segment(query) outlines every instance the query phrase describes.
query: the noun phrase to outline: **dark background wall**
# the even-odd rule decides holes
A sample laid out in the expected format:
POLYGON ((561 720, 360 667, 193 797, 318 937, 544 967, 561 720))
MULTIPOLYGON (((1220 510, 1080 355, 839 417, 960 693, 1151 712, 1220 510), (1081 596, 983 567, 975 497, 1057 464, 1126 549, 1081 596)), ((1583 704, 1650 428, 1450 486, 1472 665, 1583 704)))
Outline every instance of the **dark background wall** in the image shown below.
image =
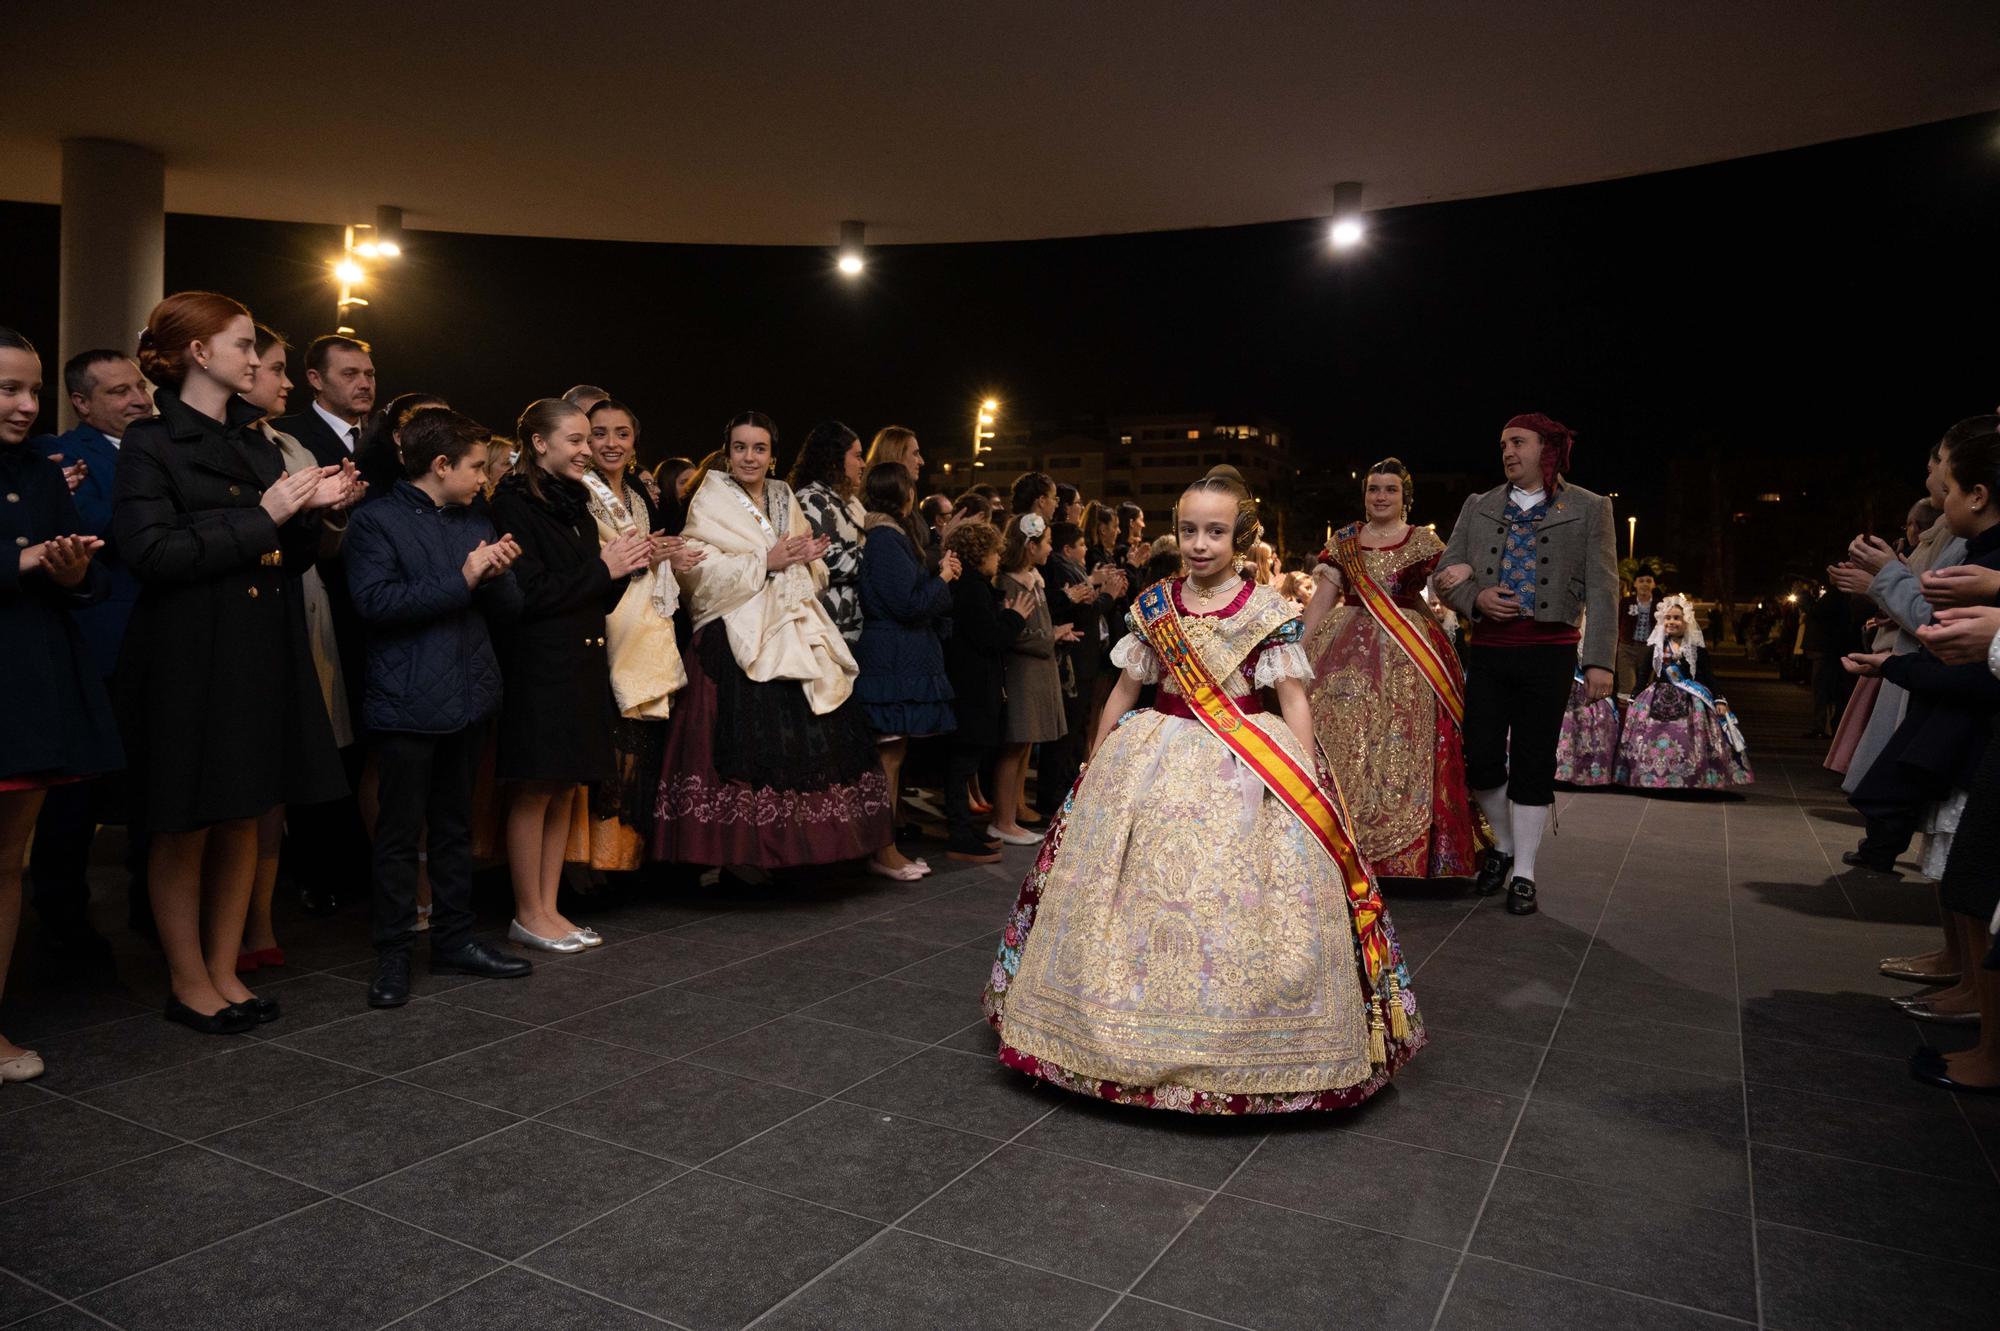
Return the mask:
MULTIPOLYGON (((385 393, 430 389, 498 428, 531 399, 588 379, 630 400, 643 418, 647 456, 705 451, 727 415, 752 405, 775 415, 792 443, 814 419, 836 415, 864 434, 895 421, 939 444, 960 444, 979 394, 1001 396, 1009 422, 1104 413, 1213 409, 1289 422, 1304 471, 1340 473, 1392 451, 1425 472, 1496 472, 1494 438, 1508 414, 1538 408, 1569 422, 1581 436, 1574 476, 1640 517, 1640 551, 1674 558, 1687 585, 1713 581, 1732 552, 1739 595, 1826 560, 1860 523, 1888 532, 1920 491, 1923 451, 1950 421, 2000 403, 2000 118, 1990 116, 1631 180, 1376 213, 1366 249, 1335 257, 1317 221, 1233 229, 1028 243, 877 249, 861 282, 839 279, 826 250, 638 245, 410 232, 405 257, 372 286, 360 330, 374 342, 385 393)), ((168 220, 167 287, 226 290, 301 343, 332 324, 335 228, 175 215, 168 220)), ((0 204, 0 321, 55 344, 57 211, 47 206, 0 204)), ((1448 527, 1453 513, 1434 507, 1418 516, 1448 527)))

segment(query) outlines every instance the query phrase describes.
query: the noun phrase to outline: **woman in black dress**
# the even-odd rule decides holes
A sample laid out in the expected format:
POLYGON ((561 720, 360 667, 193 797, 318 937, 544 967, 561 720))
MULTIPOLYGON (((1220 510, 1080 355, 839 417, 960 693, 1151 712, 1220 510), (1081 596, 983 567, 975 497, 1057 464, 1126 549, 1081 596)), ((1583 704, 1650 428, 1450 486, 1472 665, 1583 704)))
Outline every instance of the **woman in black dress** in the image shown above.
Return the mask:
MULTIPOLYGON (((85 533, 59 466, 28 447, 26 442, 39 410, 42 370, 34 345, 14 331, 0 327, 0 569, 0 696, 7 700, 9 719, 0 729, 0 988, 2 992, 20 917, 22 867, 26 845, 49 788, 122 767, 122 756, 108 700, 69 611, 104 600, 110 589, 110 573, 93 557, 104 542, 85 533)), ((0 1036, 0 1082, 30 1080, 44 1071, 40 1056, 0 1036)))
POLYGON ((352 504, 363 488, 351 463, 285 472, 281 455, 255 427, 264 413, 237 395, 252 386, 258 365, 255 325, 243 305, 212 292, 172 295, 155 308, 138 346, 139 367, 156 385, 157 418, 133 424, 121 443, 112 529, 114 545, 141 585, 114 683, 139 820, 151 832, 148 885, 172 984, 165 1016, 207 1034, 237 1033, 277 1016, 276 1004, 250 994, 235 969, 255 872, 258 818, 276 804, 303 805, 339 798, 346 786, 309 642, 299 581, 321 549, 322 510, 352 504))
POLYGON ((495 530, 512 535, 523 551, 512 569, 523 593, 523 615, 504 635, 500 650, 505 686, 500 723, 496 777, 515 784, 507 815, 506 840, 517 909, 508 938, 538 950, 569 953, 602 943, 596 932, 578 926, 557 911, 557 895, 579 789, 615 776, 612 691, 606 646, 606 615, 621 600, 629 575, 665 557, 647 536, 634 533, 601 544, 582 477, 591 469, 590 424, 584 412, 560 398, 531 403, 516 425, 522 458, 493 494, 492 511, 495 530))

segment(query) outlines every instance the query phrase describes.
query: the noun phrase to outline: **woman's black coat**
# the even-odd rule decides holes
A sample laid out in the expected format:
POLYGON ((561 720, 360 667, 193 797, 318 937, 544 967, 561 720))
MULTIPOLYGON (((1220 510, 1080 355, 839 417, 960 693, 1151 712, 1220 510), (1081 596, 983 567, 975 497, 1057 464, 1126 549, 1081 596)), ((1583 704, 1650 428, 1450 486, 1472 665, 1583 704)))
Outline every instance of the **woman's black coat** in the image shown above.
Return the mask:
POLYGON ((602 560, 595 521, 589 512, 582 483, 540 473, 541 496, 534 495, 524 474, 514 473, 503 479, 492 498, 492 521, 499 534, 512 534, 523 552, 512 568, 524 601, 520 619, 500 633, 500 651, 504 683, 496 775, 503 780, 592 783, 614 776, 613 709, 606 641, 606 616, 621 598, 628 580, 612 578, 602 560))
POLYGON ((264 414, 240 398, 229 399, 226 422, 218 422, 183 404, 174 390, 162 387, 156 394, 158 417, 133 424, 121 443, 112 526, 113 543, 141 589, 120 654, 114 687, 139 819, 154 831, 181 831, 260 814, 278 804, 308 804, 339 798, 347 789, 309 645, 299 580, 316 559, 323 529, 319 512, 301 512, 279 528, 260 506, 262 494, 285 470, 278 450, 253 424, 264 414))

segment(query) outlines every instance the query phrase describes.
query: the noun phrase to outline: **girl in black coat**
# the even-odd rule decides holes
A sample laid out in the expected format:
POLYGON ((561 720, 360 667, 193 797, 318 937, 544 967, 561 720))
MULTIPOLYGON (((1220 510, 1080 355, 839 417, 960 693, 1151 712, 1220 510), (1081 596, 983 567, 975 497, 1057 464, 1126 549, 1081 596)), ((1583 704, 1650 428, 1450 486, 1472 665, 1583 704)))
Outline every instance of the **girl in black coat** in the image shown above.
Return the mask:
POLYGON ((589 420, 581 410, 558 398, 531 403, 516 425, 522 451, 518 466, 498 485, 492 500, 493 525, 522 548, 513 570, 523 596, 523 613, 500 643, 504 683, 496 777, 516 783, 507 814, 506 839, 516 903, 509 939, 540 950, 570 954, 601 943, 601 937, 565 918, 555 907, 578 788, 614 776, 611 687, 606 646, 606 615, 622 597, 628 576, 666 556, 648 537, 634 534, 601 545, 582 478, 591 465, 589 420))
MULTIPOLYGON (((110 589, 109 572, 93 558, 103 541, 84 534, 60 467, 29 448, 26 441, 39 411, 41 364, 34 346, 14 331, 0 327, 0 534, 0 697, 5 697, 9 720, 0 729, 0 988, 2 992, 20 916, 22 867, 26 845, 50 786, 122 767, 122 754, 103 687, 69 611, 104 600, 110 589)), ((0 1036, 0 1081, 26 1081, 42 1074, 41 1058, 0 1036)))
POLYGON ((984 836, 982 818, 971 810, 969 784, 1000 743, 1005 691, 1005 659, 1033 607, 1031 594, 1020 590, 1003 599, 996 586, 1002 538, 990 523, 968 522, 955 527, 947 538, 947 549, 959 558, 964 573, 952 585, 952 633, 945 641, 946 672, 953 690, 956 721, 945 782, 950 859, 987 864, 1000 860, 999 849, 984 836))
POLYGON ((338 798, 347 789, 313 660, 298 582, 320 551, 322 510, 355 503, 362 487, 351 463, 285 473, 279 453, 254 426, 263 413, 236 395, 252 386, 258 365, 252 317, 239 303, 211 292, 174 294, 155 308, 139 343, 139 367, 156 385, 157 418, 133 424, 121 443, 112 528, 113 543, 141 586, 114 682, 139 817, 150 830, 149 889, 173 990, 165 1015, 206 1034, 236 1033, 277 1017, 276 1004, 249 993, 235 969, 256 866, 258 817, 277 804, 308 804, 338 798))

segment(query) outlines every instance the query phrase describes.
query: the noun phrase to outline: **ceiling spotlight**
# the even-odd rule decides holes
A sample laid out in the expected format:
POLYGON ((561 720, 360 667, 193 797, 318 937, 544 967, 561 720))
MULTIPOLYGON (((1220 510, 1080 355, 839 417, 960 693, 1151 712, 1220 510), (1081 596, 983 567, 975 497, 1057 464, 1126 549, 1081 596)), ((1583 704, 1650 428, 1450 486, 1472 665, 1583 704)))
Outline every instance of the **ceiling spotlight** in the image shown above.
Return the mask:
POLYGON ((380 247, 373 241, 362 241, 355 246, 355 253, 366 258, 377 258, 381 253, 380 247))
POLYGON ((401 253, 400 239, 403 233, 403 211, 400 207, 384 205, 377 207, 373 236, 377 251, 384 258, 397 258, 401 253))
POLYGON ((336 264, 334 270, 336 276, 344 283, 351 285, 360 283, 365 277, 364 271, 359 264, 350 259, 343 259, 336 264))
POLYGON ((1361 243, 1365 237, 1366 229, 1360 205, 1362 190, 1361 182, 1348 181, 1335 184, 1333 217, 1329 232, 1329 241, 1336 249, 1349 249, 1361 243))
POLYGON ((392 241, 383 240, 375 248, 382 257, 393 258, 400 256, 401 250, 399 245, 392 241))
POLYGON ((845 221, 840 225, 840 240, 837 267, 842 274, 851 277, 860 275, 865 269, 864 248, 864 224, 859 221, 845 221))

